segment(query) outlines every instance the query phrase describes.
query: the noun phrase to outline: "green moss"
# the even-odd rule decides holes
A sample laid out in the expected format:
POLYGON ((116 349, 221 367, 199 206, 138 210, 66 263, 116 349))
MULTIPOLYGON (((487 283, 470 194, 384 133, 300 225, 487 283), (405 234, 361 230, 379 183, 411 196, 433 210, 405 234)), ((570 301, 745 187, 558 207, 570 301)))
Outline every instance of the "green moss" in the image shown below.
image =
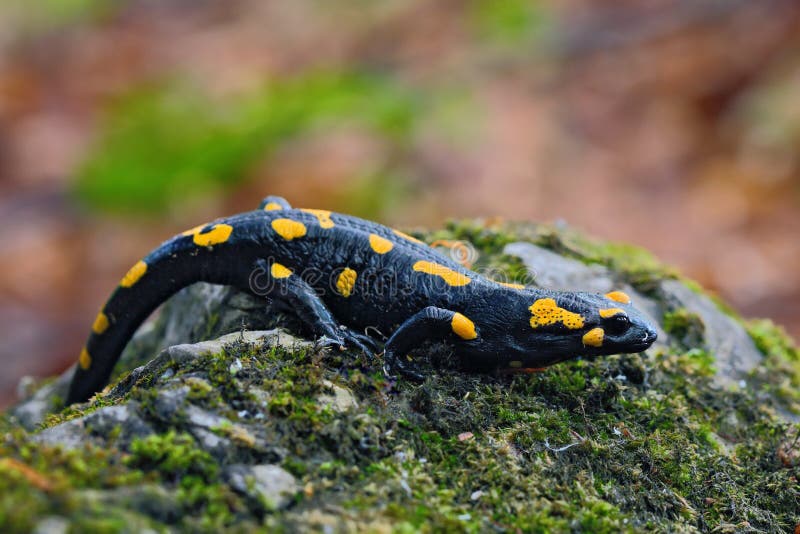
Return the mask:
POLYGON ((702 344, 704 338, 705 326, 701 318, 696 314, 691 312, 684 308, 680 308, 665 313, 662 320, 662 325, 665 331, 675 339, 680 341, 686 347, 697 346, 702 344))
POLYGON ((752 371, 751 376, 760 387, 784 401, 784 407, 796 414, 800 414, 800 351, 785 331, 780 327, 768 320, 753 320, 744 324, 759 350, 764 354, 763 364, 752 371))
POLYGON ((197 448, 194 440, 190 435, 178 433, 172 430, 163 435, 152 435, 142 439, 136 439, 131 443, 130 454, 125 460, 126 465, 146 471, 157 470, 159 475, 177 480, 192 476, 199 476, 208 481, 216 477, 218 470, 218 465, 208 453, 197 448))

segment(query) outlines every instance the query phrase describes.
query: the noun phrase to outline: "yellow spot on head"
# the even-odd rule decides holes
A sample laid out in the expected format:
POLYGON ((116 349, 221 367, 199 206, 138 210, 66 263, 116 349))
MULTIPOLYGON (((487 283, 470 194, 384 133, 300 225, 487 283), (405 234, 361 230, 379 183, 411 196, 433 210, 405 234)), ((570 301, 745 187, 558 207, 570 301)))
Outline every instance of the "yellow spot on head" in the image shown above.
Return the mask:
POLYGON ((289 219, 282 218, 273 220, 271 223, 272 228, 283 238, 287 240, 291 240, 305 236, 307 232, 307 228, 303 223, 289 219))
POLYGON ((148 266, 144 261, 139 261, 128 271, 121 281, 120 285, 125 288, 130 288, 135 284, 143 277, 147 270, 148 266))
POLYGON ((314 209, 302 209, 301 211, 312 214, 317 217, 321 228, 325 229, 329 229, 335 226, 334 222, 330 219, 331 211, 314 209))
POLYGON ((394 230, 391 231, 397 235, 409 241, 417 243, 422 244, 424 245, 425 243, 401 231, 392 229, 394 230))
POLYGON ((612 317, 619 314, 625 314, 624 310, 617 308, 609 308, 607 309, 600 309, 599 312, 600 317, 605 319, 606 318, 612 317))
POLYGON ((220 223, 212 225, 206 233, 202 230, 208 225, 202 225, 181 234, 187 236, 192 235, 194 244, 200 246, 211 246, 223 243, 227 241, 232 233, 233 227, 229 225, 220 223))
POLYGON ((477 333, 473 322, 461 313, 456 312, 451 321, 451 327, 454 333, 464 340, 471 340, 477 338, 477 333))
POLYGON ((91 367, 92 359, 85 346, 81 351, 78 361, 80 366, 83 370, 87 370, 91 367))
POLYGON ((413 266, 414 271, 420 272, 441 277, 449 286, 463 286, 470 283, 471 279, 467 276, 437 263, 422 260, 416 262, 413 266))
POLYGON ((392 242, 386 239, 375 234, 370 234, 369 238, 369 242, 371 247, 376 253, 381 254, 385 254, 392 250, 393 246, 394 246, 392 242))
POLYGON ((273 263, 270 270, 271 275, 273 278, 280 279, 287 278, 293 274, 292 270, 278 263, 273 263))
POLYGON ((109 325, 109 320, 105 313, 104 314, 101 310, 98 314, 93 324, 92 329, 93 332, 98 335, 104 333, 107 329, 109 325))
POLYGON ((585 333, 582 339, 584 346, 601 347, 603 343, 604 337, 604 330, 601 328, 595 328, 585 333))
POLYGON ((631 301, 630 297, 625 293, 621 291, 613 291, 604 295, 611 300, 625 304, 629 304, 631 301))
POLYGON ((531 327, 536 328, 561 323, 569 329, 576 329, 584 327, 584 319, 580 314, 572 312, 558 306, 555 300, 551 298, 546 298, 535 301, 529 308, 532 314, 530 321, 531 327))
POLYGON ((509 288, 516 289, 525 289, 525 286, 522 284, 515 283, 497 282, 498 284, 509 288))
POLYGON ((264 206, 263 210, 266 211, 273 211, 282 210, 283 208, 280 203, 273 202, 269 202, 264 206))
POLYGON ((345 297, 349 297, 351 294, 357 278, 357 274, 355 270, 346 267, 340 274, 337 279, 336 286, 339 293, 345 297))

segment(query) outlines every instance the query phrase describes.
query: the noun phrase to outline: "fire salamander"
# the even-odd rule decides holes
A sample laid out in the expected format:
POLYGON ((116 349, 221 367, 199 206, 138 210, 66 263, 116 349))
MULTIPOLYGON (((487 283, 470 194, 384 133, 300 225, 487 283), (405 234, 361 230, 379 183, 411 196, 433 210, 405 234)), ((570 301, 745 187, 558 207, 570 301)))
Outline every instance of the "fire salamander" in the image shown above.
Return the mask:
POLYGON ((233 286, 270 299, 292 311, 326 344, 377 353, 375 341, 361 333, 374 330, 390 336, 384 347, 384 368, 389 376, 396 373, 417 381, 423 378, 407 357, 411 350, 428 341, 449 341, 464 363, 471 367, 519 370, 544 367, 577 356, 591 356, 645 351, 656 339, 655 330, 622 292, 599 294, 554 291, 496 282, 465 268, 409 235, 375 223, 323 210, 294 209, 281 197, 266 197, 258 210, 224 218, 193 228, 167 241, 131 267, 94 321, 87 344, 81 352, 66 402, 83 402, 105 385, 117 360, 136 329, 158 305, 181 288, 199 281, 233 286))

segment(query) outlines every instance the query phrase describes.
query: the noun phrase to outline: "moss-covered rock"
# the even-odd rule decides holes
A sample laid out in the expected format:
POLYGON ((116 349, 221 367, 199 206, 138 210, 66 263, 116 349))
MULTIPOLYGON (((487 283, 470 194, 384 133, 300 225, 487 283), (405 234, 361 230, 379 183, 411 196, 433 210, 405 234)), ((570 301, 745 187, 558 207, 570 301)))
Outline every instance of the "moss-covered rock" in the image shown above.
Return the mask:
POLYGON ((768 322, 743 323, 705 294, 636 248, 592 242, 567 228, 531 225, 494 225, 471 221, 452 224, 422 239, 464 240, 475 246, 474 266, 504 278, 558 288, 603 291, 622 288, 661 326, 661 342, 645 353, 566 362, 534 375, 481 375, 463 372, 443 349, 420 355, 429 378, 421 385, 384 379, 381 359, 318 349, 292 319, 275 313, 258 300, 229 289, 197 284, 173 298, 127 350, 112 384, 91 402, 57 412, 66 379, 51 380, 0 420, 0 525, 5 532, 49 529, 136 531, 144 529, 305 531, 628 531, 790 531, 800 524, 800 428, 797 424, 800 357, 794 343, 768 322))

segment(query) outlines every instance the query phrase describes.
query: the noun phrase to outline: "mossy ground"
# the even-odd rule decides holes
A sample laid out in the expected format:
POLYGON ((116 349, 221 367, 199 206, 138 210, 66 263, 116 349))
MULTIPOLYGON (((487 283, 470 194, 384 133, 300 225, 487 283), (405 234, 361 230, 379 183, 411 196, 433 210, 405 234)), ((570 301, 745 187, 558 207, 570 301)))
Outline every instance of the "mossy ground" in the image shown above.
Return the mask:
MULTIPOLYGON (((570 361, 531 375, 484 375, 462 372, 443 349, 421 359, 429 377, 422 385, 385 380, 378 360, 353 355, 235 343, 223 351, 171 369, 170 383, 188 387, 190 403, 232 421, 214 432, 231 440, 230 462, 255 463, 273 459, 277 449, 280 464, 298 478, 303 489, 289 509, 275 513, 233 491, 219 478, 220 463, 202 450, 180 415, 169 421, 153 413, 157 434, 124 445, 112 435, 103 443, 68 452, 31 442, 31 436, 5 420, 0 455, 0 522, 5 530, 25 531, 46 515, 67 517, 75 530, 117 531, 134 528, 175 526, 200 531, 263 526, 277 532, 324 528, 402 532, 433 531, 615 532, 624 531, 791 532, 800 522, 800 429, 777 416, 773 399, 796 403, 800 358, 791 341, 765 322, 751 323, 750 333, 767 356, 753 387, 724 389, 713 384, 714 355, 695 348, 674 348, 647 355, 612 356, 591 361, 570 361), (351 392, 358 404, 342 411, 319 401, 329 391, 326 380, 351 392), (155 496, 151 500, 125 492, 144 488, 155 496), (258 447, 252 429, 273 448, 258 447)), ((675 275, 637 252, 624 252, 625 268, 611 255, 618 247, 585 249, 544 229, 522 236, 511 227, 493 228, 476 224, 454 224, 432 237, 468 240, 481 249, 484 260, 516 280, 525 275, 519 266, 498 254, 504 244, 522 237, 582 259, 615 267, 629 280, 646 289, 655 278, 675 275)), ((145 413, 153 411, 163 369, 115 402, 137 401, 145 413)), ((669 331, 695 335, 692 315, 675 313, 663 324, 669 331)))

